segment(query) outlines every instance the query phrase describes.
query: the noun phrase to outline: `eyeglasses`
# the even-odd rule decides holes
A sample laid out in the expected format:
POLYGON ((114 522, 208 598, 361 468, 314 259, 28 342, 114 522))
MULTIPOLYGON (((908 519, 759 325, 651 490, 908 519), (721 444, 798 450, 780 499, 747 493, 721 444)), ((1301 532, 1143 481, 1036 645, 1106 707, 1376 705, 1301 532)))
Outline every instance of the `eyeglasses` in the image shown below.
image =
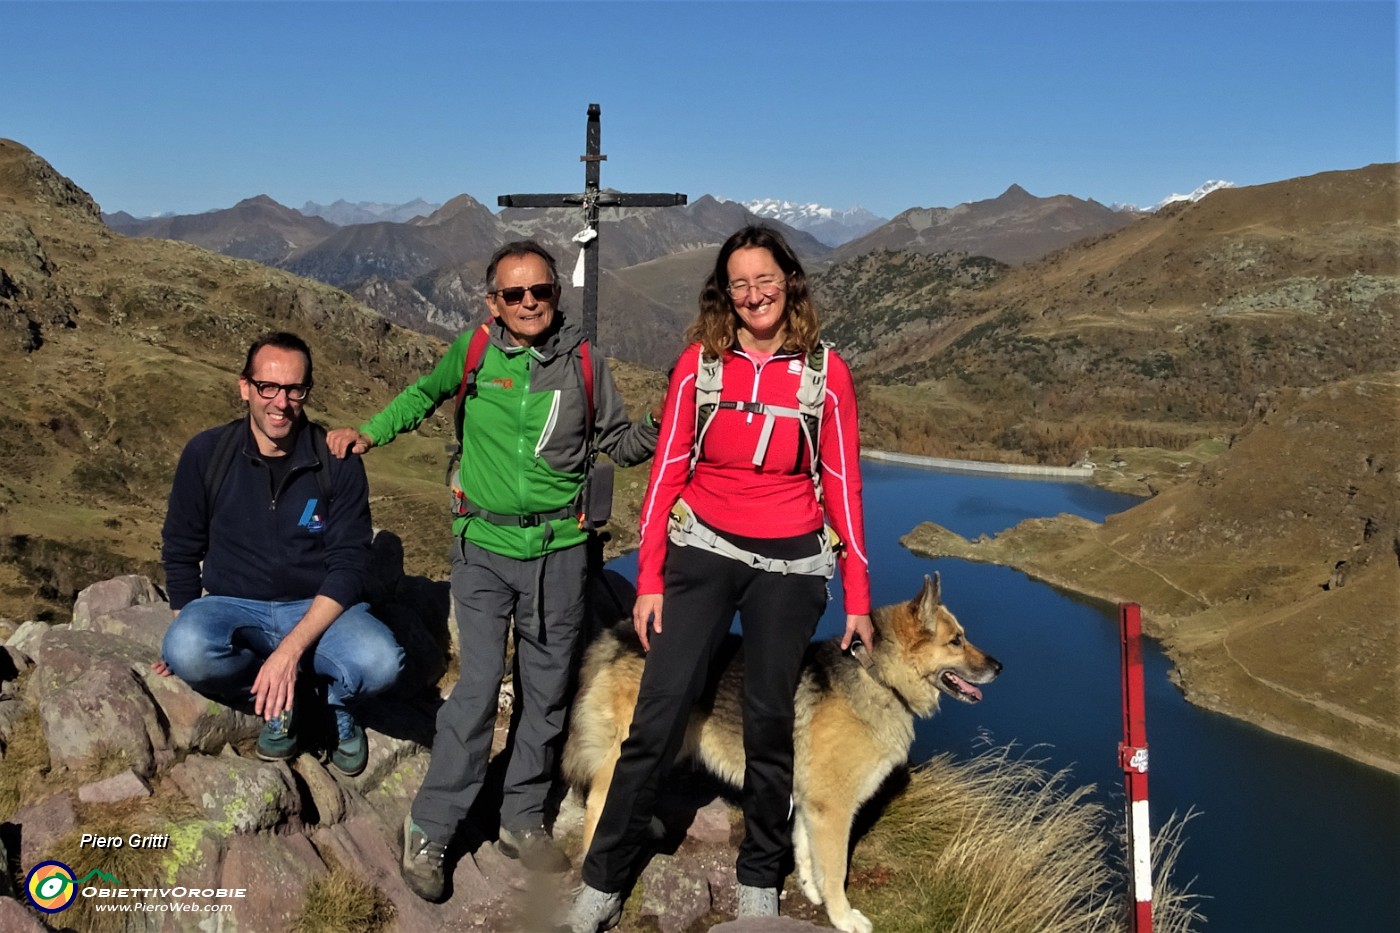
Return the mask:
POLYGON ((501 288, 489 293, 498 296, 506 305, 515 305, 522 302, 527 290, 538 302, 553 301, 559 292, 559 285, 552 283, 533 284, 527 287, 517 286, 501 288))
POLYGON ((786 289, 787 283, 786 278, 777 278, 763 277, 751 283, 745 282, 730 283, 726 289, 733 300, 740 300, 746 298, 751 289, 757 289, 764 298, 772 298, 786 289))
POLYGON ((274 382, 250 380, 260 397, 267 399, 274 399, 281 392, 285 392, 289 401, 304 401, 313 387, 308 384, 294 384, 286 385, 274 382))

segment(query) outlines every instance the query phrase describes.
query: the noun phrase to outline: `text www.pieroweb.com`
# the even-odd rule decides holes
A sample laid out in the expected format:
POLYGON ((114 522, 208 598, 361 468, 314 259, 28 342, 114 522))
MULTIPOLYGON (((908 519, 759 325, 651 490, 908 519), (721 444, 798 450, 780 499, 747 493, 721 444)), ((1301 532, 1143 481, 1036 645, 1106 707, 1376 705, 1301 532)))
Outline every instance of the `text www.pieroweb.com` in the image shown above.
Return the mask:
POLYGON ((210 913, 232 911, 233 904, 201 904, 167 903, 153 904, 149 903, 113 902, 96 902, 91 906, 95 912, 125 912, 129 911, 144 912, 206 912, 210 913))

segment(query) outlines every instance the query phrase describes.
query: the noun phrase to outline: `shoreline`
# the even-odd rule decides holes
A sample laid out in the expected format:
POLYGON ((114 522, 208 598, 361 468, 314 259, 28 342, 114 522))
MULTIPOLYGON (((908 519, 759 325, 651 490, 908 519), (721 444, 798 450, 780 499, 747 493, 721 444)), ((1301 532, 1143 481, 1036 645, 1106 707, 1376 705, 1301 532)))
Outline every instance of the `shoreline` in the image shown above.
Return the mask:
MULTIPOLYGON (((1194 675, 1198 673, 1188 657, 1176 648, 1157 624, 1148 624, 1149 612, 1144 606, 1144 637, 1152 639, 1172 663, 1169 678, 1184 699, 1193 706, 1247 723, 1272 734, 1313 746, 1400 778, 1400 762, 1372 751, 1369 747, 1341 740, 1321 730, 1304 726, 1287 718, 1237 702, 1197 685, 1194 675)), ((1132 600, 1086 589, 1081 585, 1011 561, 991 560, 985 562, 1017 571, 1038 582, 1067 594, 1113 607, 1132 600)))
POLYGON ((1089 480, 1095 476, 1095 468, 1091 466, 1077 466, 1063 467, 1028 464, 1012 464, 922 456, 888 451, 862 449, 861 458, 910 466, 966 473, 997 474, 1024 477, 1041 477, 1058 479, 1089 480))
POLYGON ((1204 676, 1188 652, 1182 652, 1161 623, 1172 615, 1139 600, 1130 599, 1108 587, 1094 588, 1033 562, 978 552, 976 544, 943 529, 944 533, 960 542, 964 547, 940 546, 936 543, 910 540, 918 531, 916 527, 900 541, 911 552, 928 558, 947 557, 1009 568, 1049 587, 1085 600, 1115 606, 1123 602, 1136 602, 1142 607, 1145 636, 1154 640, 1172 664, 1170 679, 1183 698, 1195 707, 1230 717, 1276 735, 1312 746, 1390 775, 1400 777, 1400 760, 1374 750, 1370 745, 1341 738, 1322 729, 1246 703, 1220 689, 1223 685, 1204 676))

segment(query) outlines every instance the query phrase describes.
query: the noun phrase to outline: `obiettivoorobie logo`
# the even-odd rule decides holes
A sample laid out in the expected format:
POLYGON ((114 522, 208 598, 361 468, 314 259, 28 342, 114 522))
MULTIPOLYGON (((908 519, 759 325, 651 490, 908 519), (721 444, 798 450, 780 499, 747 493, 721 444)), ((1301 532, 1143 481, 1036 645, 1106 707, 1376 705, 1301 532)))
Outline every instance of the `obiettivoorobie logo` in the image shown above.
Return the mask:
POLYGON ((76 898, 79 886, 94 877, 98 877, 112 884, 120 886, 121 882, 95 868, 82 879, 76 879, 71 868, 63 862, 50 859, 35 866, 30 870, 26 880, 26 890, 31 903, 39 910, 50 914, 60 912, 71 906, 76 898))

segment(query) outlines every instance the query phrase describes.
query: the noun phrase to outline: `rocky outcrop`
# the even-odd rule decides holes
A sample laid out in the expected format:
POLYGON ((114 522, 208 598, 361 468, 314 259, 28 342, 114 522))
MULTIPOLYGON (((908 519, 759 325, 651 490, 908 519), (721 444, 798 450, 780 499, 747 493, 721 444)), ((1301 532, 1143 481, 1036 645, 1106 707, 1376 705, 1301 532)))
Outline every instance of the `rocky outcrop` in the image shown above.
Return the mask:
MULTIPOLYGON (((103 915, 91 912, 97 895, 78 896, 70 910, 48 916, 30 909, 24 882, 33 867, 56 859, 71 868, 82 888, 139 889, 143 909, 126 930, 183 931, 216 916, 221 930, 285 931, 331 888, 323 888, 332 873, 348 877, 386 905, 387 929, 546 930, 562 918, 578 877, 536 878, 485 840, 495 835, 492 802, 485 793, 458 848, 446 904, 427 904, 410 891, 399 876, 402 822, 426 771, 449 642, 450 606, 445 584, 404 576, 398 540, 382 533, 377 537, 373 603, 405 647, 408 659, 402 684, 364 715, 370 746, 370 765, 358 778, 341 777, 308 752, 289 762, 264 762, 253 753, 260 719, 203 698, 178 679, 151 670, 172 613, 156 585, 137 574, 101 581, 79 592, 70 625, 23 624, 0 651, 0 743, 43 743, 49 760, 41 789, 30 787, 0 833, 0 844, 15 839, 18 857, 0 877, 0 929, 85 928, 103 915), (171 912, 177 889, 199 911, 171 912)), ((645 926, 678 933, 731 917, 735 906, 731 807, 705 785, 673 781, 659 816, 674 832, 638 882, 631 910, 645 926)), ((593 601, 609 622, 631 611, 632 587, 615 575, 593 601)), ((583 815, 573 798, 564 799, 554 822, 556 836, 568 844, 577 839, 583 815)), ((801 920, 724 923, 730 933, 817 928, 801 920)), ((505 742, 511 693, 505 690, 496 747, 505 742)))

